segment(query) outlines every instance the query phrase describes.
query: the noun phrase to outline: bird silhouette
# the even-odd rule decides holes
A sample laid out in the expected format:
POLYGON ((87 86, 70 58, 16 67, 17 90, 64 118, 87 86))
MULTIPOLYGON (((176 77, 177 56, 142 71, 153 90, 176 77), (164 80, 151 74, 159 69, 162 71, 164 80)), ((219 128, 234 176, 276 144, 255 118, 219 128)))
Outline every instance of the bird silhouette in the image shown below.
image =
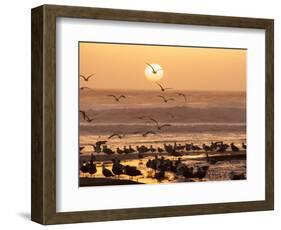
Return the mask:
POLYGON ((84 175, 84 177, 87 172, 88 174, 88 168, 86 162, 87 161, 83 161, 82 166, 81 165, 80 170, 84 175))
POLYGON ((124 167, 124 174, 128 175, 129 177, 129 179, 133 179, 133 177, 137 176, 141 176, 142 174, 140 170, 138 170, 135 166, 131 166, 127 165, 125 166, 124 167))
POLYGON ((160 84, 156 82, 156 83, 160 88, 161 91, 164 92, 167 90, 171 89, 173 88, 166 88, 164 87, 160 84))
POLYGON ((152 70, 153 75, 154 74, 158 74, 156 73, 158 72, 163 69, 161 69, 161 68, 156 70, 151 64, 147 63, 146 63, 152 70))
POLYGON ((80 87, 80 90, 91 89, 88 87, 80 87))
POLYGON ((115 133, 111 135, 107 138, 110 139, 114 137, 118 137, 120 139, 125 137, 125 135, 122 135, 118 133, 115 133))
POLYGON ((114 176, 110 170, 106 168, 104 164, 102 164, 102 174, 106 177, 113 177, 114 176))
POLYGON ((178 96, 182 96, 183 97, 185 102, 187 102, 187 99, 185 94, 181 93, 177 93, 178 96))
POLYGON ((158 121, 153 118, 151 118, 149 119, 155 123, 158 130, 160 130, 165 127, 169 127, 172 125, 168 124, 159 125, 158 121))
POLYGON ((123 150, 118 147, 117 146, 116 152, 119 154, 123 154, 125 152, 123 150))
POLYGON ((231 145, 230 145, 233 152, 235 152, 239 151, 239 148, 238 147, 233 144, 235 143, 231 143, 231 145))
POLYGON ((159 182, 161 182, 165 177, 165 170, 163 169, 161 169, 154 174, 154 179, 155 179, 159 182))
POLYGON ((148 131, 142 134, 143 137, 146 137, 150 134, 156 135, 156 133, 152 131, 148 131))
POLYGON ((119 102, 121 98, 124 98, 125 100, 126 96, 122 95, 119 96, 113 95, 112 94, 107 96, 112 97, 114 98, 116 102, 119 102))
POLYGON ((95 118, 90 118, 86 113, 86 112, 82 110, 78 111, 82 114, 83 118, 83 120, 84 120, 88 122, 92 122, 94 119, 95 118))
POLYGON ((174 101, 174 98, 166 98, 163 96, 159 95, 157 96, 163 99, 163 102, 167 103, 169 101, 174 101))
POLYGON ((100 153, 102 151, 101 146, 107 143, 107 141, 98 141, 94 144, 88 144, 93 147, 93 149, 96 153, 100 153))
POLYGON ((112 166, 112 170, 113 174, 117 176, 118 179, 122 173, 123 174, 124 174, 123 170, 124 166, 121 164, 120 163, 118 160, 114 159, 112 159, 113 164, 112 166))
POLYGON ((83 118, 83 120, 87 120, 86 119, 87 116, 85 111, 82 110, 78 111, 82 114, 83 118))
POLYGON ((85 76, 80 74, 80 78, 81 78, 85 81, 89 81, 89 79, 95 74, 88 75, 90 76, 85 76))
POLYGON ((90 176, 92 176, 97 172, 96 163, 95 165, 93 161, 89 161, 86 165, 88 169, 88 174, 89 172, 90 176))
POLYGON ((201 180, 202 179, 205 177, 206 177, 209 167, 208 165, 203 165, 205 166, 199 166, 197 169, 196 177, 201 180))
POLYGON ((114 151, 105 145, 104 145, 102 149, 103 152, 109 155, 111 155, 115 153, 114 151))
POLYGON ((91 117, 87 116, 86 119, 87 122, 91 122, 95 119, 93 118, 89 118, 91 117))
POLYGON ((106 144, 108 142, 106 141, 97 141, 96 144, 96 146, 100 146, 106 144))
POLYGON ((138 116, 135 118, 141 120, 146 118, 146 116, 138 116))

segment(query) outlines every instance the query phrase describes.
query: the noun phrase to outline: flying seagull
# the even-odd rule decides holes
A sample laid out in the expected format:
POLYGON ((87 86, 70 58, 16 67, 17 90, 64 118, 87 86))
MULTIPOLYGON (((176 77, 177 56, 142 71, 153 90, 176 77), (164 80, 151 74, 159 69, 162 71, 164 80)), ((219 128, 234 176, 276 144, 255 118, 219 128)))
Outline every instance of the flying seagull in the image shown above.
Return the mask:
POLYGON ((181 93, 177 93, 178 96, 182 96, 184 99, 186 103, 187 101, 187 99, 185 94, 181 93))
POLYGON ((91 89, 88 87, 80 87, 80 90, 91 89))
POLYGON ((87 116, 85 111, 82 110, 78 111, 82 114, 83 118, 83 120, 87 120, 86 119, 87 116))
POLYGON ((172 125, 168 124, 159 125, 158 121, 153 118, 151 118, 149 119, 155 123, 158 130, 160 130, 165 127, 169 127, 172 125))
POLYGON ((86 122, 91 122, 95 119, 89 117, 86 113, 86 112, 82 110, 78 111, 82 114, 83 118, 83 120, 88 121, 86 122))
POLYGON ((165 88, 160 84, 156 82, 156 83, 160 88, 161 91, 164 92, 167 90, 171 89, 173 88, 165 88))
POLYGON ((95 119, 93 118, 89 118, 88 115, 85 121, 90 122, 91 122, 95 119))
POLYGON ((79 154, 83 154, 81 151, 86 147, 84 146, 80 146, 79 149, 79 154))
POLYGON ((125 98, 123 99, 127 98, 123 95, 118 96, 114 95, 112 95, 112 94, 107 96, 112 97, 114 98, 116 102, 119 102, 121 98, 125 98))
POLYGON ((147 63, 146 63, 152 70, 153 75, 154 74, 157 74, 158 71, 163 70, 161 68, 157 70, 155 70, 155 69, 151 64, 147 63))
POLYGON ((126 135, 117 134, 119 133, 115 133, 111 135, 107 138, 110 139, 116 136, 117 137, 120 139, 124 137, 126 135))
POLYGON ((148 131, 142 134, 143 137, 146 137, 150 134, 156 135, 156 133, 152 131, 148 131))
POLYGON ((80 74, 80 78, 81 78, 85 81, 89 81, 89 79, 95 74, 88 75, 90 76, 85 76, 80 74))
POLYGON ((175 99, 173 98, 166 98, 163 96, 159 95, 158 97, 162 98, 165 103, 167 103, 169 101, 173 101, 175 99))

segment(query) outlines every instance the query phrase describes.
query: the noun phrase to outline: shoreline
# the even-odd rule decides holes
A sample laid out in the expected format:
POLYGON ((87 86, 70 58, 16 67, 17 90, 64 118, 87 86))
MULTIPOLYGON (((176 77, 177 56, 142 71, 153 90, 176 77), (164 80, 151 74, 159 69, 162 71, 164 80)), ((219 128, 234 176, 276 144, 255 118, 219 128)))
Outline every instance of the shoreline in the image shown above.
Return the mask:
MULTIPOLYGON (((224 152, 226 153, 212 152, 208 152, 208 156, 209 160, 218 161, 237 159, 246 159, 246 150, 242 150, 234 153, 230 151, 224 152)), ((111 162, 112 159, 116 157, 117 158, 122 161, 127 160, 135 160, 140 159, 138 153, 122 154, 116 154, 108 155, 101 153, 103 154, 93 154, 96 158, 96 162, 111 162)), ((206 152, 181 152, 183 158, 184 157, 186 158, 185 159, 197 161, 207 160, 206 152)), ((152 153, 148 152, 150 153, 144 153, 142 154, 143 158, 148 157, 153 157, 157 155, 159 156, 174 157, 165 152, 161 153, 152 153)), ((84 159, 86 161, 91 158, 91 155, 87 154, 82 154, 79 157, 79 159, 80 165, 84 159)))

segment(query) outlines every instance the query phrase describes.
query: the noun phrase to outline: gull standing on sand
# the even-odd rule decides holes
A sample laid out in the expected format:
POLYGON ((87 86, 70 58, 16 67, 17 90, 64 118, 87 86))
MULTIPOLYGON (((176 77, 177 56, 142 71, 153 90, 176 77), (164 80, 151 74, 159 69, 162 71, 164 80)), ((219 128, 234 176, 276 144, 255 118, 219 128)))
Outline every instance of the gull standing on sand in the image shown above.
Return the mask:
POLYGON ((235 143, 231 143, 231 148, 233 152, 235 152, 239 151, 239 148, 238 147, 233 144, 235 143))
POLYGON ((102 149, 101 150, 101 146, 107 143, 107 141, 98 141, 94 144, 88 144, 90 145, 94 148, 93 149, 96 153, 100 153, 102 149))
POLYGON ((106 168, 104 164, 102 164, 102 174, 106 177, 113 177, 114 176, 110 170, 106 168))
POLYGON ((87 166, 88 169, 88 173, 91 175, 89 176, 94 176, 94 175, 97 171, 96 165, 93 161, 89 161, 86 166, 87 166))

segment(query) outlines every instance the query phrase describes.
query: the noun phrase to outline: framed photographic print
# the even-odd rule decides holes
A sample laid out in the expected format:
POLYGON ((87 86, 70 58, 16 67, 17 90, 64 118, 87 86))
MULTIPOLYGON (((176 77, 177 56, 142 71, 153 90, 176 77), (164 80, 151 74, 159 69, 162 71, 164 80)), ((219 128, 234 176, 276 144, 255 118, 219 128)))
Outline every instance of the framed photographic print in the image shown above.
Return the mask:
POLYGON ((122 10, 67 6, 43 5, 32 10, 32 216, 32 220, 42 224, 53 224, 131 219, 266 210, 274 209, 274 121, 273 62, 274 58, 273 19, 264 19, 122 10))

